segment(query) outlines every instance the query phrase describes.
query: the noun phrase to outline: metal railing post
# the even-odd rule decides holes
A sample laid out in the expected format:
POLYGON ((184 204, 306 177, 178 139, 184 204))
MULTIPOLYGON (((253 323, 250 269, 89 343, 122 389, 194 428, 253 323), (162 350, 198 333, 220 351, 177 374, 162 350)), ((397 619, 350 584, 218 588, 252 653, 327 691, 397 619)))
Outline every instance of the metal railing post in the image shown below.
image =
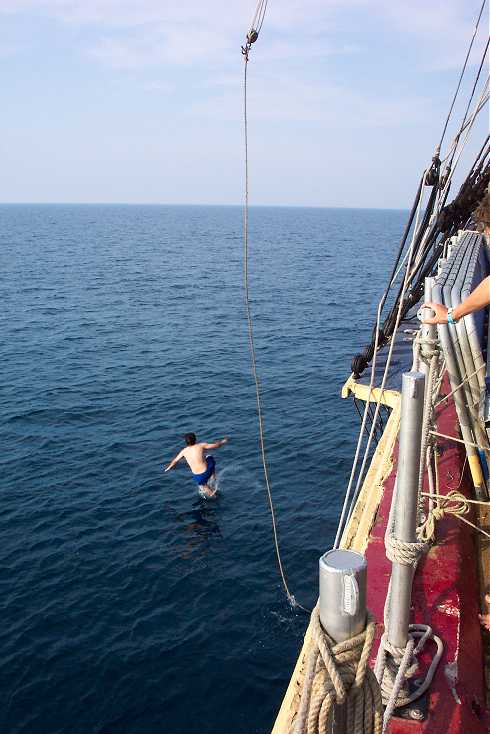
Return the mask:
MULTIPOLYGON (((418 490, 425 381, 425 376, 419 372, 403 373, 402 383, 401 416, 396 496, 392 499, 396 502, 395 512, 394 537, 402 541, 412 543, 417 541, 416 532, 418 504, 418 490)), ((394 647, 401 648, 405 647, 408 637, 412 582, 414 569, 412 565, 406 565, 393 561, 392 568, 390 608, 388 618, 388 640, 394 647)))
POLYGON ((337 643, 347 640, 363 631, 366 623, 366 592, 367 564, 363 555, 351 550, 336 549, 326 552, 319 560, 319 583, 320 619, 323 627, 329 636, 337 643))
MULTIPOLYGON (((337 643, 343 642, 362 632, 365 628, 367 614, 366 605, 367 565, 365 557, 355 551, 340 549, 336 549, 326 552, 319 560, 319 595, 320 619, 322 626, 329 636, 337 643)), ((335 706, 328 730, 332 734, 348 734, 344 706, 335 706)))
MULTIPOLYGON (((433 345, 437 338, 437 326, 434 324, 421 324, 421 348, 422 354, 426 360, 429 360, 433 349, 433 345)), ((424 283, 424 300, 427 302, 432 300, 432 290, 434 278, 430 277, 426 277, 424 283)), ((422 311, 422 318, 424 319, 434 315, 433 309, 425 308, 422 311)), ((421 370, 427 378, 428 372, 428 364, 427 361, 421 363, 421 370)))

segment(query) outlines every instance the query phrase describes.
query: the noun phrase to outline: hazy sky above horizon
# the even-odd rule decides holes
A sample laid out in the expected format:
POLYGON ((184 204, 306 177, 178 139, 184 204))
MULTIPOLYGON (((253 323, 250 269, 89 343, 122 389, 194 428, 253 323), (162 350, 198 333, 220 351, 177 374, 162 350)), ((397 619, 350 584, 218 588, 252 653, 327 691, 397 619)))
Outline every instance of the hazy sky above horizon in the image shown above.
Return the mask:
MULTIPOLYGON (((0 69, 3 101, 0 127, 1 175, 0 202, 96 202, 237 204, 243 199, 243 64, 240 48, 256 7, 256 0, 183 0, 179 3, 157 0, 0 0, 0 69)), ((250 198, 253 204, 408 208, 419 178, 438 141, 482 0, 475 0, 271 0, 262 32, 252 51, 249 66, 249 118, 250 198)), ((455 118, 460 123, 486 38, 488 16, 483 19, 455 118)), ((466 159, 474 155, 488 129, 488 107, 481 113, 466 159)))

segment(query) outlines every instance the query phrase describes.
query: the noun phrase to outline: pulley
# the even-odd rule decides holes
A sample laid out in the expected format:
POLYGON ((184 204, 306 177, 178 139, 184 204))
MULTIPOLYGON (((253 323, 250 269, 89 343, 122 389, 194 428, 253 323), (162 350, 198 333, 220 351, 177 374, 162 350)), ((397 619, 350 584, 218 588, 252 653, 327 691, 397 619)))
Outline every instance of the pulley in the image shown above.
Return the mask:
POLYGON ((438 183, 439 179, 440 169, 441 162, 439 156, 439 149, 437 149, 432 159, 432 163, 431 167, 427 173, 424 182, 426 186, 434 186, 438 183))
POLYGON ((258 31, 253 28, 251 28, 247 35, 247 41, 249 45, 253 44, 258 38, 258 31))

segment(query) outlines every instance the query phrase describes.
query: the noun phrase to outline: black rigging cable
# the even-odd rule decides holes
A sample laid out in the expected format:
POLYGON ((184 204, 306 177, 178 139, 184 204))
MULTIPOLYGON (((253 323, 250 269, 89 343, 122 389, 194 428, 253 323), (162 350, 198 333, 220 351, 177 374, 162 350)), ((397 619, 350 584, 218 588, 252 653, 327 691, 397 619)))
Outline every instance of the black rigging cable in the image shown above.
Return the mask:
POLYGON ((486 4, 486 0, 483 0, 473 34, 469 46, 458 82, 457 86, 444 126, 439 143, 438 148, 440 149, 447 130, 448 125, 459 91, 469 58, 478 29, 483 12, 486 4))

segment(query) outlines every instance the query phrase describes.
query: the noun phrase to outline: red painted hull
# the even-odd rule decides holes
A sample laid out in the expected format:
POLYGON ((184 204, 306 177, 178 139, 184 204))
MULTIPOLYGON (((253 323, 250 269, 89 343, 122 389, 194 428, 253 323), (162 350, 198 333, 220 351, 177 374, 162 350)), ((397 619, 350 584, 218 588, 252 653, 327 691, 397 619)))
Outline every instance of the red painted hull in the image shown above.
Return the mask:
MULTIPOLYGON (((414 581, 412 599, 412 621, 429 624, 444 643, 444 653, 429 692, 429 717, 422 722, 392 718, 389 730, 391 734, 485 734, 490 730, 486 724, 482 642, 478 619, 479 597, 474 530, 452 516, 447 516, 437 524, 437 543, 420 563, 414 581)), ((386 483, 382 502, 370 537, 366 555, 368 562, 368 605, 378 621, 383 621, 383 610, 391 568, 385 556, 384 537, 396 471, 397 450, 396 446, 394 468, 386 483)), ((457 488, 471 499, 472 487, 467 471, 461 476, 464 465, 464 448, 459 444, 442 439, 437 440, 442 452, 438 459, 441 495, 457 488)), ((437 423, 439 432, 459 437, 456 413, 452 403, 438 409, 437 423)), ((429 658, 423 654, 420 658, 422 672, 429 658)), ((429 643, 428 652, 434 653, 434 643, 429 643)))

